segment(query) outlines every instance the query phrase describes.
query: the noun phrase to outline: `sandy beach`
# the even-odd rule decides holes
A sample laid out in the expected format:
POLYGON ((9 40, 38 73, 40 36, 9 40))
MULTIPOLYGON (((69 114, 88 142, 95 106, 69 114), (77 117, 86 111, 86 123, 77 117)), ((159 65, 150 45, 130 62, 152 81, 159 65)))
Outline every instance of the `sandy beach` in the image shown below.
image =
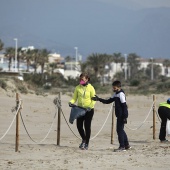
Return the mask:
MULTIPOLYGON (((125 127, 132 149, 125 152, 113 152, 118 146, 117 134, 114 131, 114 144, 111 144, 111 125, 112 115, 110 114, 105 124, 104 123, 107 117, 110 109, 112 105, 105 105, 99 102, 96 103, 95 108, 95 112, 92 123, 92 133, 90 137, 94 139, 90 141, 89 150, 80 150, 78 147, 80 143, 79 135, 76 128, 76 122, 69 125, 76 135, 76 136, 71 132, 62 114, 61 117, 61 123, 60 146, 57 145, 57 114, 55 115, 57 111, 53 101, 57 95, 49 95, 39 96, 32 94, 19 94, 23 102, 23 106, 21 113, 23 120, 24 126, 20 118, 19 139, 19 151, 15 153, 15 144, 16 122, 15 120, 10 129, 0 142, 1 147, 0 154, 0 169, 5 170, 9 169, 16 170, 40 170, 44 169, 53 170, 73 170, 77 169, 100 170, 156 170, 165 170, 170 169, 169 154, 170 156, 170 144, 161 144, 158 138, 160 122, 156 115, 156 140, 153 139, 153 117, 152 110, 145 122, 142 124, 151 109, 153 102, 153 95, 141 96, 127 95, 127 101, 129 112, 128 124, 125 127), (49 130, 50 130, 49 134, 44 141, 40 143, 41 140, 45 137, 49 130), (101 129, 101 132, 95 137, 94 137, 99 131, 101 129), (25 124, 27 131, 27 133, 24 127, 25 124)), ((10 110, 16 105, 15 97, 15 93, 8 93, 1 90, 0 95, 0 138, 4 135, 15 115, 16 114, 10 110)), ((68 102, 71 98, 71 96, 66 94, 61 94, 61 108, 68 122, 69 119, 70 109, 68 102)), ((166 101, 169 96, 160 95, 156 95, 156 110, 160 102, 166 101)), ((110 96, 109 94, 107 95, 101 95, 100 97, 106 98, 110 96)))

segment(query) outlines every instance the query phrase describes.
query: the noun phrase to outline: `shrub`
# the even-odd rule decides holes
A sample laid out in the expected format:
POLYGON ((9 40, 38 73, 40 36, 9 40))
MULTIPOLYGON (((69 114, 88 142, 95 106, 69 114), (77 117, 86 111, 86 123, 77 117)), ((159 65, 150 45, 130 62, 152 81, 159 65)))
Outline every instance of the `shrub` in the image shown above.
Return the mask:
POLYGON ((4 80, 0 80, 0 87, 6 90, 7 86, 7 84, 4 80))
POLYGON ((19 84, 21 85, 17 85, 19 86, 17 87, 20 92, 23 93, 27 94, 28 92, 27 88, 23 85, 19 84))
POLYGON ((132 86, 138 86, 140 83, 140 81, 136 79, 132 80, 130 82, 131 87, 132 86))

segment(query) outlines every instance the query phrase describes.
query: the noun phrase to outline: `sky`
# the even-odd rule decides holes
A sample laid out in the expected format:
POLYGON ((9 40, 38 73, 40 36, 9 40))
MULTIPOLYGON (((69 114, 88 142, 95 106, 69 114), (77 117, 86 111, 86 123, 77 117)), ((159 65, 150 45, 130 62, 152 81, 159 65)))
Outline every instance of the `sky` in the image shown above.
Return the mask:
POLYGON ((85 57, 92 53, 115 53, 113 52, 129 53, 133 52, 145 57, 160 57, 165 56, 166 58, 170 56, 169 48, 170 40, 170 16, 170 0, 91 0, 0 0, 0 37, 4 42, 6 46, 13 46, 14 44, 13 38, 18 38, 18 42, 19 46, 32 46, 44 48, 46 47, 53 52, 61 53, 63 55, 75 55, 75 47, 78 47, 78 52, 85 57), (167 10, 160 7, 164 7, 168 8, 167 10))

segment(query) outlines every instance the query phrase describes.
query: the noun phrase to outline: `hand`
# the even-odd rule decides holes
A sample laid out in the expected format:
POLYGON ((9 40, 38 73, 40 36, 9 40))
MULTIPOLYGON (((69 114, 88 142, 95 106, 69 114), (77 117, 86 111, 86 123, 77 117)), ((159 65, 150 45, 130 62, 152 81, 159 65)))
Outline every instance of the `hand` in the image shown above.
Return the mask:
POLYGON ((89 107, 85 109, 89 112, 91 111, 91 108, 89 107))
POLYGON ((75 105, 70 102, 69 103, 69 107, 74 107, 75 105))
POLYGON ((125 117, 123 120, 124 124, 127 124, 127 119, 125 117))
POLYGON ((96 94, 95 96, 91 98, 91 99, 95 101, 99 101, 99 98, 96 94))

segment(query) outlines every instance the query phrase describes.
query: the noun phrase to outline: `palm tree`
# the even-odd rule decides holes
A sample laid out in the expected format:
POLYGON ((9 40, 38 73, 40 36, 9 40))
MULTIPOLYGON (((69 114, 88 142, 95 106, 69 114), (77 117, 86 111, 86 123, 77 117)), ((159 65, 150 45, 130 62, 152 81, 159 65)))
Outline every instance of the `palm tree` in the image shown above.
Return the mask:
POLYGON ((140 66, 140 59, 139 61, 140 57, 141 56, 139 56, 134 53, 132 53, 128 55, 128 57, 127 61, 130 67, 131 71, 131 77, 135 78, 136 76, 137 78, 139 68, 140 66))
POLYGON ((32 58, 34 70, 34 74, 35 73, 37 72, 37 68, 39 64, 38 61, 40 57, 40 50, 39 49, 36 49, 32 50, 32 56, 31 54, 32 58))
POLYGON ((116 74, 117 72, 117 63, 123 63, 124 59, 124 58, 121 53, 114 53, 113 56, 113 60, 116 64, 116 74))
POLYGON ((7 57, 9 61, 8 64, 8 71, 11 71, 11 66, 13 58, 14 60, 15 53, 15 49, 12 47, 8 47, 7 49, 6 47, 5 57, 7 57))
MULTIPOLYGON (((47 65, 51 68, 51 74, 53 74, 54 73, 54 69, 58 68, 57 67, 57 63, 54 62, 47 65)), ((50 70, 49 69, 49 71, 50 71, 50 70)))
POLYGON ((4 44, 0 38, 0 51, 2 51, 4 46, 4 44))
POLYGON ((48 56, 50 52, 48 51, 46 50, 48 49, 43 49, 39 51, 39 55, 38 62, 40 64, 41 68, 41 72, 43 75, 45 63, 49 62, 48 61, 48 56))
POLYGON ((165 67, 165 73, 168 74, 168 69, 170 66, 170 60, 169 59, 165 59, 163 63, 163 64, 165 67))
POLYGON ((35 55, 36 51, 35 50, 27 49, 29 50, 24 51, 26 50, 22 51, 24 61, 25 60, 26 60, 27 66, 27 70, 25 71, 29 72, 29 68, 31 63, 32 60, 33 62, 33 56, 35 55))
POLYGON ((112 58, 111 55, 104 54, 92 53, 92 54, 88 56, 86 63, 87 67, 89 67, 93 70, 96 77, 100 75, 103 75, 106 63, 107 64, 109 64, 112 58))

